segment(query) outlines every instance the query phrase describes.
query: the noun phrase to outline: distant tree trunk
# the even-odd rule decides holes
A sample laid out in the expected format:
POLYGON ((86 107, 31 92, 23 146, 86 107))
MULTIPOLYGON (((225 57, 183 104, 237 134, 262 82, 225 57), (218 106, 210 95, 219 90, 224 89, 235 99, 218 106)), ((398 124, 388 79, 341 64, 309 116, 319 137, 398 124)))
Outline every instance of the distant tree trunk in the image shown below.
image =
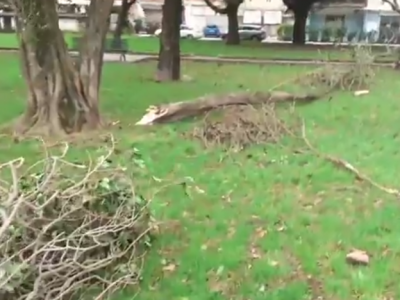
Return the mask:
POLYGON ((56 8, 57 0, 12 0, 16 8, 17 17, 16 22, 20 46, 21 59, 24 77, 28 87, 28 101, 26 110, 17 126, 19 133, 30 131, 37 133, 55 135, 77 132, 86 128, 91 129, 98 128, 101 124, 99 109, 99 90, 103 61, 103 51, 106 33, 109 26, 108 20, 114 0, 92 0, 89 7, 88 18, 80 52, 77 68, 75 68, 72 60, 68 53, 67 47, 62 33, 59 27, 59 22, 56 8))
POLYGON ((119 40, 121 37, 125 28, 128 26, 128 20, 129 11, 131 7, 136 1, 137 0, 122 0, 122 2, 118 15, 118 17, 115 31, 114 32, 114 40, 119 40))
POLYGON ((164 4, 162 8, 163 13, 160 40, 159 58, 156 79, 158 81, 175 81, 180 80, 180 27, 182 15, 182 0, 165 0, 164 4))
POLYGON ((308 14, 309 9, 302 9, 304 8, 293 10, 295 19, 293 30, 293 35, 292 40, 293 44, 300 45, 304 45, 306 41, 306 26, 308 14))
POLYGON ((3 32, 8 32, 8 33, 13 31, 12 26, 12 17, 10 17, 6 16, 8 17, 3 17, 4 26, 3 30, 5 31, 3 32))
POLYGON ((236 45, 240 44, 239 28, 238 19, 238 11, 239 5, 228 3, 227 8, 226 6, 226 11, 228 19, 228 30, 226 42, 227 45, 236 45))

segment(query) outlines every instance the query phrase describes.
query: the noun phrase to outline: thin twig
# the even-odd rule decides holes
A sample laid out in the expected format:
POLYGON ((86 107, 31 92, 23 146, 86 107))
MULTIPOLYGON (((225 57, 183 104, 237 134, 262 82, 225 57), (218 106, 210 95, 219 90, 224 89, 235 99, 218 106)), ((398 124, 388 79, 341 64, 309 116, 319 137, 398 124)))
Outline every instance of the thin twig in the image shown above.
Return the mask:
POLYGON ((334 157, 330 155, 324 154, 319 151, 311 144, 306 135, 306 127, 303 119, 302 126, 302 137, 306 145, 313 153, 322 158, 332 163, 337 167, 344 169, 349 172, 355 175, 357 179, 361 180, 382 191, 388 194, 393 195, 400 198, 400 190, 383 186, 364 174, 348 162, 342 159, 334 157))

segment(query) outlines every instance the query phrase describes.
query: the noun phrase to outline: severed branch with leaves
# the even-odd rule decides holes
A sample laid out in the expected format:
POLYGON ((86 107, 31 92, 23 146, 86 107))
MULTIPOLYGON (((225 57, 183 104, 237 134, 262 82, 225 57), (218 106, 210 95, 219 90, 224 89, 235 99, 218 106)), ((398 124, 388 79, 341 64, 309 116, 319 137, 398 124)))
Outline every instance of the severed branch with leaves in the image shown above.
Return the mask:
POLYGON ((85 296, 91 299, 106 299, 115 291, 125 286, 137 284, 140 280, 143 258, 150 245, 155 224, 149 213, 147 202, 136 194, 132 181, 125 169, 110 163, 111 156, 114 151, 114 143, 111 137, 111 146, 107 148, 106 153, 95 160, 90 158, 87 165, 73 163, 66 160, 69 145, 65 145, 60 155, 52 155, 46 151, 46 158, 26 168, 23 157, 0 165, 0 172, 8 171, 10 181, 0 180, 0 275, 0 298, 11 300, 48 300, 75 299, 85 296))

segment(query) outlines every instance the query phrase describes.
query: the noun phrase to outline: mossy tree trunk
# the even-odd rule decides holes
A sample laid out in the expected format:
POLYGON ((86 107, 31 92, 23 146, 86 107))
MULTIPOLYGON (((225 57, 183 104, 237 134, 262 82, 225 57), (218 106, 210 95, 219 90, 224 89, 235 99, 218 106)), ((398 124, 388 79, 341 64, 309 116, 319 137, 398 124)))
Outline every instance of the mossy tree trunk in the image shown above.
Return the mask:
POLYGON ((27 107, 17 126, 17 132, 24 133, 32 131, 36 133, 55 135, 77 132, 87 129, 98 129, 102 124, 99 111, 99 90, 102 71, 105 37, 109 27, 109 18, 113 4, 113 0, 92 0, 89 7, 88 17, 77 64, 73 63, 68 51, 63 34, 59 27, 56 0, 10 0, 16 9, 17 33, 19 40, 22 67, 24 77, 28 87, 28 96, 27 107))
POLYGON ((182 0, 165 0, 164 4, 162 8, 163 13, 162 22, 162 31, 160 35, 160 42, 159 57, 156 78, 157 81, 179 81, 181 76, 180 67, 180 27, 182 19, 182 0))

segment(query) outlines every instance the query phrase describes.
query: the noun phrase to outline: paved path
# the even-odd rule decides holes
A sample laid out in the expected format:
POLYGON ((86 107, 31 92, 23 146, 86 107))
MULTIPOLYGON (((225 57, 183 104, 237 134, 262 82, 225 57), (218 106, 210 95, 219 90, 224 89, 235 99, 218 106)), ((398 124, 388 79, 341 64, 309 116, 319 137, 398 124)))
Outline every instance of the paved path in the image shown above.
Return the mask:
MULTIPOLYGON (((182 56, 181 59, 187 61, 210 62, 215 63, 248 64, 265 65, 269 64, 290 65, 326 65, 328 61, 316 60, 301 60, 279 59, 263 59, 237 58, 217 57, 195 56, 182 56)), ((154 54, 126 54, 125 56, 126 62, 134 63, 138 63, 153 60, 157 60, 158 56, 154 54)), ((104 53, 104 60, 111 62, 121 61, 121 54, 104 53)), ((355 62, 347 61, 329 61, 329 64, 334 65, 353 65, 355 62)), ((394 62, 381 62, 377 63, 372 64, 378 66, 393 66, 394 62)))
MULTIPOLYGON (((218 57, 196 56, 187 56, 183 55, 181 58, 182 60, 191 61, 220 63, 243 64, 247 64, 266 65, 270 64, 279 65, 326 65, 327 61, 318 60, 294 59, 270 59, 248 58, 238 58, 218 57)), ((104 53, 104 61, 110 62, 133 63, 139 63, 149 61, 157 60, 158 56, 155 54, 134 54, 130 53, 125 55, 125 60, 121 60, 121 55, 116 53, 104 53)), ((355 62, 347 61, 329 61, 329 64, 334 65, 353 65, 355 62)), ((378 62, 372 64, 375 66, 379 66, 392 67, 395 62, 378 62)), ((0 52, 14 52, 19 51, 16 49, 1 49, 0 52)), ((70 55, 76 55, 79 53, 75 51, 70 51, 70 55)))

